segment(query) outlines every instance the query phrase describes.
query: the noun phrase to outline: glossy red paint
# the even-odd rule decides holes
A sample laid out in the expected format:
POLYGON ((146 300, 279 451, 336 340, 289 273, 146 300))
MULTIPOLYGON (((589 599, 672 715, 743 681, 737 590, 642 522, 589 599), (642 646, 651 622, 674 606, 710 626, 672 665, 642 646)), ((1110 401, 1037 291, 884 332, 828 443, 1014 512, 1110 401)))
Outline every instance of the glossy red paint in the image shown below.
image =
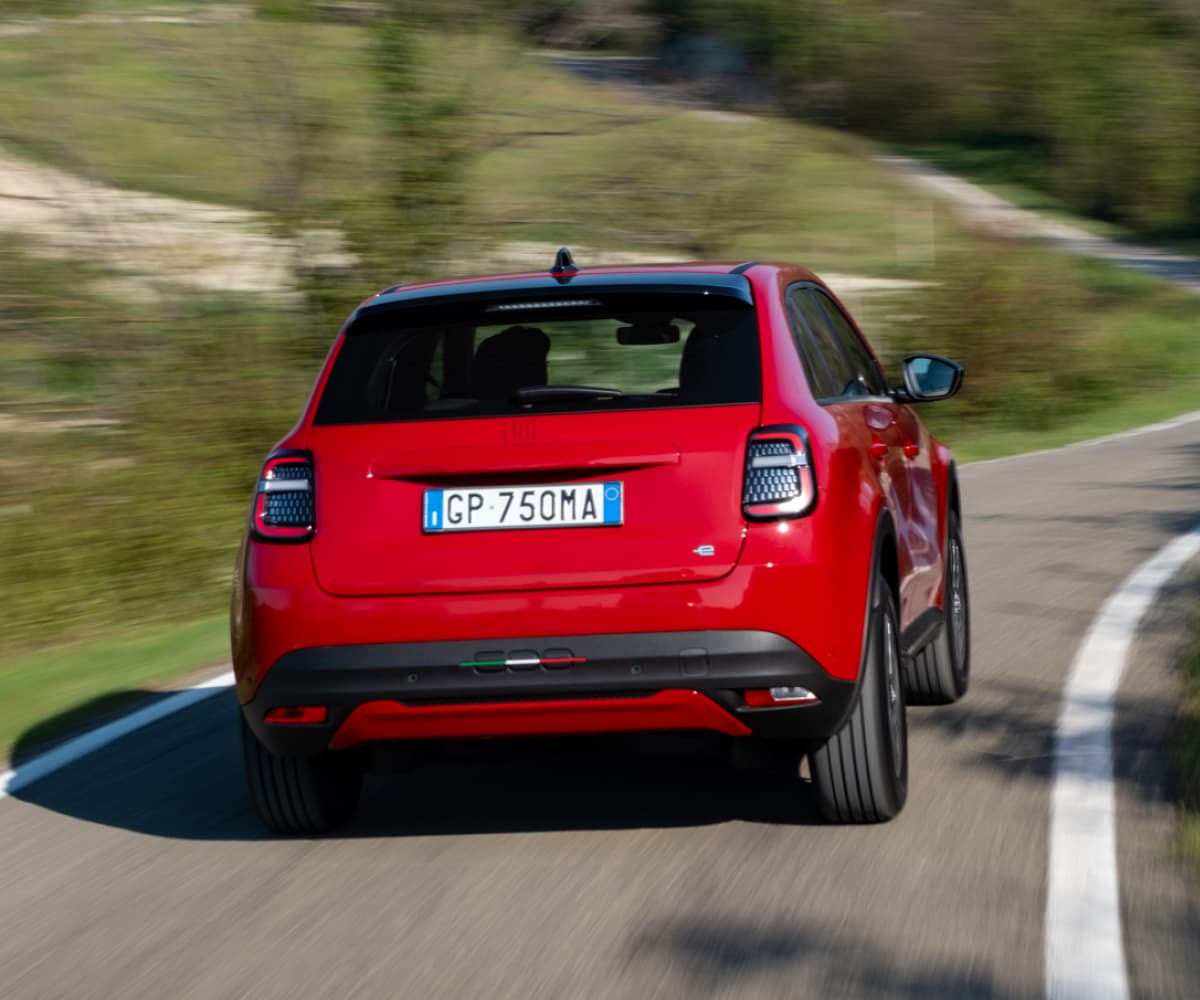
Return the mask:
POLYGON ((857 531, 872 531, 880 510, 888 509, 896 526, 900 623, 904 629, 928 607, 940 604, 950 450, 930 436, 910 408, 889 400, 871 397, 819 404, 811 396, 792 338, 783 304, 788 288, 801 281, 821 288, 842 310, 850 325, 861 335, 862 331, 833 291, 811 272, 790 266, 761 265, 748 273, 760 306, 764 374, 763 423, 796 422, 807 428, 813 441, 821 496, 834 495, 840 505, 860 489, 857 531), (884 446, 882 456, 864 460, 876 442, 884 446))
POLYGON ((234 661, 240 700, 249 702, 269 667, 283 654, 296 649, 356 642, 435 641, 466 635, 485 641, 523 634, 548 636, 590 633, 756 628, 803 639, 803 645, 834 678, 853 679, 857 676, 873 537, 859 527, 871 509, 819 503, 812 516, 795 521, 747 525, 739 565, 719 580, 650 585, 634 589, 601 587, 439 595, 336 597, 317 587, 306 545, 271 545, 252 540, 245 544, 235 594, 234 661))
POLYGON ((348 749, 368 742, 591 733, 678 730, 709 730, 733 736, 749 735, 750 729, 703 694, 689 690, 665 690, 644 698, 629 698, 412 706, 393 701, 372 701, 357 707, 339 728, 330 744, 330 749, 348 749))
POLYGON ((758 404, 654 412, 652 421, 643 412, 573 413, 518 418, 430 421, 374 426, 366 434, 361 426, 316 426, 306 438, 319 463, 316 503, 322 517, 311 549, 317 581, 326 592, 340 596, 449 594, 559 588, 612 587, 718 579, 734 567, 742 544, 741 485, 745 442, 758 421, 758 404), (624 482, 625 510, 623 526, 555 529, 553 545, 533 544, 529 531, 494 531, 422 536, 423 493, 431 485, 492 485, 531 486, 543 483, 602 481, 615 475, 624 482), (441 476, 433 474, 439 450, 444 454, 441 476), (701 543, 713 546, 714 556, 694 552, 701 543), (522 439, 512 440, 513 423, 522 423, 522 439))
MULTIPOLYGON (((239 698, 247 703, 280 655, 297 649, 335 645, 541 636, 755 628, 792 638, 832 677, 852 681, 858 674, 877 523, 886 511, 894 527, 902 628, 940 602, 951 458, 906 406, 879 398, 820 404, 811 395, 782 304, 787 288, 800 281, 826 288, 810 271, 785 265, 759 264, 745 271, 758 311, 762 360, 762 403, 637 413, 573 414, 343 427, 313 427, 315 408, 344 338, 336 339, 299 423, 277 447, 308 450, 315 456, 317 526, 311 543, 284 545, 248 538, 243 546, 234 588, 233 643, 239 698), (532 483, 562 476, 601 479, 615 468, 631 488, 625 527, 555 529, 553 545, 534 548, 526 531, 439 536, 437 549, 419 546, 421 493, 428 483, 489 482, 515 474, 532 483), (741 515, 741 482, 746 443, 755 426, 797 424, 808 432, 819 496, 813 512, 797 520, 750 524, 741 515), (696 504, 656 508, 652 498, 681 486, 696 504), (363 524, 387 525, 386 532, 364 533, 363 524), (694 552, 702 544, 714 545, 712 558, 694 552)), ((383 702, 361 707, 363 726, 397 732, 432 710, 383 702)), ((728 273, 733 264, 588 269, 587 273, 728 273)), ((514 725, 551 724, 535 706, 493 705, 489 725, 511 712, 514 725)), ((590 702, 577 718, 604 729, 614 720, 590 702)), ((695 695, 723 717, 734 720, 703 695, 695 695)), ((676 706, 642 721, 683 712, 676 706)))

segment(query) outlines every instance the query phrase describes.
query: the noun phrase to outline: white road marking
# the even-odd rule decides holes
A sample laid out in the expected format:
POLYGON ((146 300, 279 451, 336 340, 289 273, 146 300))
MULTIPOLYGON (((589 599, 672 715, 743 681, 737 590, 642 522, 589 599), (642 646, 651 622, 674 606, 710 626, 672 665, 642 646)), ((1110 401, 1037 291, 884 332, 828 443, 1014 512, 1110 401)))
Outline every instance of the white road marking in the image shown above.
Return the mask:
POLYGON ((231 687, 234 682, 232 671, 227 671, 217 676, 204 680, 189 688, 167 696, 156 702, 79 736, 0 775, 0 800, 26 786, 133 732, 186 708, 212 695, 216 690, 231 687))
POLYGON ((1070 669, 1056 731, 1045 930, 1045 981, 1047 997, 1057 1000, 1109 998, 1123 1000, 1129 996, 1123 945, 1116 845, 1112 745, 1114 704, 1129 648, 1144 615, 1165 583, 1200 551, 1199 525, 1173 540, 1131 574, 1102 607, 1085 636, 1070 669))

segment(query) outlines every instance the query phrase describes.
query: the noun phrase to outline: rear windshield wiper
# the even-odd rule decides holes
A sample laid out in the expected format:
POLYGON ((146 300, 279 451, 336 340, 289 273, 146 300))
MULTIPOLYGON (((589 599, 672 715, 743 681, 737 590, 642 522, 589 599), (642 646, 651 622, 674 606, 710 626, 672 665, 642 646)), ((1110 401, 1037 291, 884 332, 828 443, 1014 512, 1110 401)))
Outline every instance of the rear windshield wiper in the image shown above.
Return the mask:
POLYGON ((528 386, 517 389, 512 398, 519 403, 526 404, 587 399, 616 398, 624 397, 625 393, 618 389, 589 386, 563 385, 548 385, 544 386, 528 386))

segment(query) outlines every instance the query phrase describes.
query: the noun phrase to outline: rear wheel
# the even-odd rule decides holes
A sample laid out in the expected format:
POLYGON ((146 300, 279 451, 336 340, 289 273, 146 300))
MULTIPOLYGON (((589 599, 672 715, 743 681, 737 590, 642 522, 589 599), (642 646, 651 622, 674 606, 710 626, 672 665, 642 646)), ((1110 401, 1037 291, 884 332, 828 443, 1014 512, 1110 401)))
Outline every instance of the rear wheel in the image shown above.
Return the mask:
POLYGON ((970 615, 965 558, 959 516, 951 509, 949 517, 943 596, 944 623, 936 638, 915 655, 905 666, 905 684, 910 704, 950 704, 964 696, 969 684, 970 648, 970 615))
POLYGON ((878 577, 868 624, 868 637, 856 704, 841 729, 810 754, 811 771, 822 814, 832 822, 863 823, 887 821, 899 814, 907 795, 907 738, 906 709, 901 675, 898 620, 894 597, 885 579, 878 577))
POLYGON ((239 712, 243 760, 251 802, 259 818, 271 832, 284 835, 311 835, 327 833, 341 826, 351 818, 357 806, 364 772, 357 760, 344 754, 328 753, 313 757, 278 757, 259 742, 239 712))

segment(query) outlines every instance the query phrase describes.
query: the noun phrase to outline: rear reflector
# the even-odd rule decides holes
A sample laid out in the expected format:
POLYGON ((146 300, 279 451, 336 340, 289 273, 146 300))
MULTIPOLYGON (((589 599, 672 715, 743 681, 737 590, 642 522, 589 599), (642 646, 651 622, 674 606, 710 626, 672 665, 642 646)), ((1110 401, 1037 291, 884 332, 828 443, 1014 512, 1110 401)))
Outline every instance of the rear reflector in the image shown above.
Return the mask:
POLYGON ((276 541, 304 541, 311 537, 315 528, 315 507, 313 481, 314 470, 311 456, 306 452, 287 452, 272 455, 265 464, 257 485, 252 515, 255 534, 262 539, 276 541))
POLYGON ((357 707, 339 728, 331 742, 330 749, 343 749, 371 742, 401 740, 578 734, 583 733, 682 730, 709 730, 733 736, 750 735, 750 730, 731 714, 699 691, 670 689, 645 697, 611 698, 532 702, 468 703, 411 706, 399 702, 382 700, 368 702, 357 707))
POLYGON ((324 723, 327 719, 328 714, 326 706, 287 706, 273 708, 266 713, 263 721, 273 724, 315 724, 324 723))
POLYGON ((752 433, 747 449, 743 491, 743 514, 749 520, 770 520, 799 517, 810 512, 816 502, 816 487, 811 455, 806 432, 800 427, 782 425, 759 428, 752 433))
POLYGON ((744 696, 745 704, 750 707, 769 707, 781 705, 812 704, 819 702, 820 698, 814 692, 802 687, 776 687, 769 689, 758 689, 745 691, 744 696))

